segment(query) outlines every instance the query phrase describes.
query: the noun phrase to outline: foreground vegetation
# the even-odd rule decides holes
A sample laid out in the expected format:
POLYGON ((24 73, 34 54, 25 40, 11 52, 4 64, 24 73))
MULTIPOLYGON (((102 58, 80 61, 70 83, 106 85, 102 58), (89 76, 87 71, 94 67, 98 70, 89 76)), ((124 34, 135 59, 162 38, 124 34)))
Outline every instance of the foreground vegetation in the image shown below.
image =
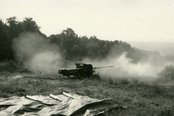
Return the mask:
POLYGON ((1 63, 1 67, 0 74, 0 97, 20 96, 29 95, 33 95, 37 94, 47 95, 51 93, 54 94, 59 94, 63 92, 71 92, 76 93, 82 95, 86 95, 91 97, 100 99, 105 98, 111 98, 113 104, 117 104, 121 106, 126 106, 126 109, 115 109, 108 113, 109 116, 148 116, 170 116, 174 115, 174 85, 166 86, 154 82, 150 83, 146 83, 135 80, 117 78, 113 80, 107 80, 107 77, 102 77, 105 79, 103 80, 76 79, 64 79, 57 75, 53 75, 33 74, 21 69, 15 65, 11 63, 1 63), (13 65, 17 67, 12 68, 13 65))

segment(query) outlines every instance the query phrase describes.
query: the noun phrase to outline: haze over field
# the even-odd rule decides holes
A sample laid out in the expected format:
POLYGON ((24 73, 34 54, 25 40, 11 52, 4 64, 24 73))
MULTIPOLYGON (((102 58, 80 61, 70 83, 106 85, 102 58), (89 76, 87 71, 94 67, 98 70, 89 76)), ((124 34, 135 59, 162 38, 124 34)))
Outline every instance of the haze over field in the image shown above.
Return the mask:
MULTIPOLYGON (((69 0, 43 0, 45 1, 37 0, 38 1, 30 0, 18 0, 14 1, 6 0, 0 0, 1 2, 0 7, 1 19, 2 35, 3 41, 6 41, 5 44, 0 42, 3 53, 3 59, 13 59, 23 62, 26 67, 31 71, 35 72, 56 73, 58 67, 62 67, 61 63, 67 62, 64 60, 73 61, 82 61, 88 59, 95 64, 114 64, 116 67, 109 74, 105 73, 107 76, 115 74, 115 72, 119 72, 117 76, 146 76, 155 77, 157 73, 164 69, 167 64, 171 65, 173 64, 165 59, 164 55, 173 55, 174 48, 172 42, 174 42, 174 23, 173 19, 174 3, 172 0, 134 0, 130 1, 126 0, 69 0), (48 42, 42 41, 42 37, 46 38, 48 42), (37 33, 22 33, 27 31, 37 33), (13 45, 13 51, 11 45, 12 41, 14 42, 13 45), (144 49, 145 51, 137 49, 136 48, 144 49), (6 50, 4 46, 8 46, 6 50), (14 58, 14 51, 15 53, 16 57, 14 58), (30 18, 23 18, 25 17, 32 17, 30 18), (17 37, 15 41, 12 40, 17 37), (108 41, 101 41, 103 40, 110 40, 108 41), (129 41, 127 43, 123 41, 129 41), (131 47, 128 43, 131 43, 131 47), (95 61, 97 58, 98 62, 95 61), (16 16, 16 18, 11 16, 16 16), (59 52, 59 47, 61 48, 59 52)), ((170 60, 174 58, 170 56, 170 60)))
POLYGON ((62 57, 58 50, 58 46, 55 46, 57 45, 47 43, 46 40, 44 40, 42 36, 37 33, 23 33, 17 38, 13 41, 13 48, 15 52, 16 59, 20 62, 24 64, 25 68, 35 73, 41 73, 52 74, 56 74, 59 67, 60 68, 62 66, 63 62, 62 57))
MULTIPOLYGON (((165 67, 169 65, 173 65, 173 62, 170 62, 164 58, 164 57, 157 54, 157 56, 153 54, 146 56, 147 58, 142 57, 141 59, 135 62, 132 61, 135 59, 129 58, 128 53, 128 51, 123 52, 120 54, 113 52, 118 50, 117 46, 113 46, 110 50, 106 57, 101 59, 97 58, 96 59, 92 59, 88 57, 85 57, 81 60, 75 60, 75 62, 77 62, 91 63, 95 66, 99 66, 112 65, 112 67, 110 68, 96 70, 96 72, 100 74, 102 77, 113 78, 132 78, 137 79, 143 81, 152 81, 158 78, 158 73, 159 73, 166 68, 165 67)), ((53 74, 57 74, 57 71, 61 68, 65 66, 65 62, 67 62, 63 55, 59 50, 59 46, 55 44, 50 43, 46 38, 43 38, 43 36, 37 33, 22 33, 19 37, 14 39, 13 44, 14 52, 15 50, 16 59, 20 62, 24 64, 25 68, 35 73, 53 74)), ((75 68, 74 63, 70 63, 73 61, 69 61, 68 64, 69 67, 64 67, 66 68, 75 68)), ((141 55, 139 54, 133 54, 136 55, 141 55)))
POLYGON ((156 51, 160 53, 162 55, 172 55, 173 57, 174 53, 174 42, 147 42, 133 41, 128 41, 128 43, 129 43, 133 46, 140 49, 151 51, 156 51))

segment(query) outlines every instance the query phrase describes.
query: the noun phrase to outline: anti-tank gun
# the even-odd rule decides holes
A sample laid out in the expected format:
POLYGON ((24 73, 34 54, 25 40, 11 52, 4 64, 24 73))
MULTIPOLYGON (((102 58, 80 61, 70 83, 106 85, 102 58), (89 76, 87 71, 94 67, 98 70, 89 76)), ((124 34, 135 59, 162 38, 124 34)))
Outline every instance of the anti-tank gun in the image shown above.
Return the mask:
POLYGON ((71 77, 76 77, 91 78, 100 79, 100 76, 96 74, 94 74, 96 69, 106 68, 113 67, 111 66, 107 66, 97 67, 93 67, 93 65, 91 64, 77 63, 75 63, 76 67, 72 69, 65 69, 67 68, 63 69, 61 69, 57 72, 60 74, 64 76, 71 77))

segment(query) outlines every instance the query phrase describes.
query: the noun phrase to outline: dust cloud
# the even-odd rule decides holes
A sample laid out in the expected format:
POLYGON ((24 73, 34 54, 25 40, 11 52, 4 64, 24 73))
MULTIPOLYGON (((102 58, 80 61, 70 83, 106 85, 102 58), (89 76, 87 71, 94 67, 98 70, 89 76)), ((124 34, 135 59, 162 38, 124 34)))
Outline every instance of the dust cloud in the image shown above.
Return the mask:
POLYGON ((96 66, 113 66, 109 68, 105 68, 97 69, 96 72, 97 73, 102 77, 100 78, 108 78, 112 79, 117 78, 123 78, 136 79, 142 81, 146 81, 146 82, 154 80, 158 78, 158 73, 162 71, 167 65, 172 64, 164 60, 158 61, 152 60, 153 58, 148 59, 150 60, 143 60, 136 63, 132 62, 132 59, 127 57, 127 53, 123 53, 123 54, 118 57, 118 56, 113 57, 115 56, 113 54, 108 56, 106 59, 98 61, 98 60, 83 59, 85 60, 83 62, 93 63, 95 67, 96 66))
MULTIPOLYGON (((13 47, 15 51, 17 60, 22 63, 23 63, 26 68, 35 73, 42 72, 40 73, 52 74, 56 74, 58 69, 64 66, 64 61, 65 61, 62 57, 62 56, 58 50, 59 50, 58 46, 49 43, 47 39, 44 38, 44 37, 37 33, 24 33, 19 36, 19 37, 15 39, 13 43, 13 47)), ((170 62, 161 57, 162 58, 157 58, 153 56, 152 56, 145 60, 141 60, 137 62, 136 63, 132 61, 132 59, 127 56, 127 53, 124 53, 119 56, 115 54, 111 53, 104 59, 102 60, 92 60, 88 58, 78 62, 80 62, 93 64, 94 67, 107 66, 114 66, 109 68, 96 69, 96 73, 98 73, 101 77, 102 78, 132 78, 137 79, 143 81, 151 81, 157 79, 158 77, 157 75, 169 65, 173 65, 173 62, 170 62)), ((73 66, 74 66, 74 62, 73 62, 73 66)), ((68 63, 68 64, 72 64, 72 63, 68 63)))
POLYGON ((24 64, 25 68, 26 68, 35 73, 40 73, 53 74, 57 73, 58 68, 62 66, 62 57, 58 50, 58 46, 49 43, 44 37, 37 33, 33 33, 27 32, 29 33, 24 33, 20 35, 19 36, 19 37, 14 39, 13 46, 16 55, 16 59, 20 62, 24 64))

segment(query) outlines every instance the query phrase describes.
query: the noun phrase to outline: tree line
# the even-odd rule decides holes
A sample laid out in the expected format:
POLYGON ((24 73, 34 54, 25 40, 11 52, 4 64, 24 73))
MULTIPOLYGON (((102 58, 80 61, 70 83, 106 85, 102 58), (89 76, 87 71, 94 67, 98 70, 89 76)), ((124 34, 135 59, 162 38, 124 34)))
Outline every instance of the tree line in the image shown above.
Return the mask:
POLYGON ((4 21, 0 20, 0 60, 15 60, 13 48, 12 49, 13 39, 17 37, 18 37, 18 35, 24 32, 36 32, 41 33, 39 29, 39 27, 36 23, 32 18, 26 18, 22 21, 17 21, 16 17, 11 17, 7 19, 6 18, 6 22, 2 22, 4 21))
POLYGON ((1 20, 0 21, 0 61, 5 60, 15 60, 15 56, 12 45, 13 41, 14 38, 18 37, 21 33, 28 32, 35 32, 40 34, 50 43, 52 43, 58 45, 61 52, 66 60, 80 60, 87 57, 89 58, 96 59, 101 59, 105 58, 110 54, 119 55, 125 52, 127 52, 127 56, 131 58, 135 61, 137 61, 144 57, 148 56, 149 53, 152 54, 152 53, 140 50, 135 48, 131 47, 131 45, 125 42, 119 41, 118 40, 112 41, 100 40, 95 36, 88 37, 86 36, 79 36, 75 33, 73 29, 69 28, 68 28, 64 30, 59 34, 53 34, 48 37, 43 33, 40 30, 40 28, 35 21, 31 18, 26 18, 21 21, 17 21, 16 17, 11 17, 7 19, 6 18, 6 23, 1 20))

